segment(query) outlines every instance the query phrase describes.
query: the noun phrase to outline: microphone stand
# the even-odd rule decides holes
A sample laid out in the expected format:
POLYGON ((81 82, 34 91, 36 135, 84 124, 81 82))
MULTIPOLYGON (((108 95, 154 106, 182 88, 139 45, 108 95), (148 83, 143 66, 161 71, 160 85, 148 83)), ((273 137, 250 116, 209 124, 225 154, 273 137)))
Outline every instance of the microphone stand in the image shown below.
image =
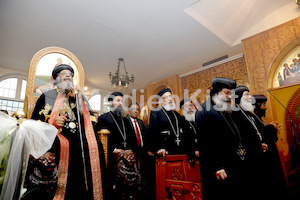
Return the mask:
POLYGON ((77 116, 79 129, 80 143, 81 150, 82 154, 82 158, 84 170, 84 175, 85 181, 86 191, 88 191, 87 176, 86 169, 85 156, 83 144, 83 135, 81 127, 81 117, 79 111, 79 103, 78 92, 75 92, 77 112, 77 116))
POLYGON ((296 137, 294 129, 293 121, 292 116, 288 109, 272 94, 268 89, 267 91, 268 93, 275 98, 275 99, 287 112, 289 114, 291 127, 292 131, 293 138, 294 140, 295 150, 296 164, 298 164, 298 157, 299 153, 298 152, 298 148, 296 140, 296 137))

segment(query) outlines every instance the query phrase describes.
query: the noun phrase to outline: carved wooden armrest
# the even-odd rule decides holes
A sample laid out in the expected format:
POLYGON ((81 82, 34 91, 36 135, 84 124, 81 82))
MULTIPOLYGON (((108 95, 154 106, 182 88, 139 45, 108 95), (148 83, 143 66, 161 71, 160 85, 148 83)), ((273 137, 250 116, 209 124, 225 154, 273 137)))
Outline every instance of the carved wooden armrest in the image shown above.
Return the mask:
POLYGON ((108 148, 108 134, 110 134, 109 130, 107 129, 100 129, 102 130, 98 131, 99 138, 103 146, 105 157, 106 164, 107 166, 108 157, 107 159, 108 155, 107 156, 108 148))

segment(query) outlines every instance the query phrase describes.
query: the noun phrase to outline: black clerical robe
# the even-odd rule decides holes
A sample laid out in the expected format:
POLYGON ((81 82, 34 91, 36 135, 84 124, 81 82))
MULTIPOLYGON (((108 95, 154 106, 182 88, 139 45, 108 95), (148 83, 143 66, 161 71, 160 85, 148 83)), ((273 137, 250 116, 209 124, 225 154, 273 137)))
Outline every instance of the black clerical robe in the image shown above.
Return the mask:
POLYGON ((183 117, 175 111, 166 111, 162 106, 161 109, 157 111, 151 111, 150 116, 150 121, 149 126, 151 137, 151 142, 153 147, 152 150, 155 154, 159 149, 166 149, 169 154, 184 154, 188 153, 187 146, 188 148, 187 130, 185 130, 183 117))
POLYGON ((113 153, 115 149, 129 150, 132 146, 131 141, 129 138, 130 128, 128 121, 123 117, 118 116, 112 112, 108 112, 98 117, 97 129, 98 131, 102 129, 107 129, 111 132, 108 136, 107 153, 107 176, 109 179, 106 186, 109 193, 111 199, 120 198, 119 192, 114 189, 116 184, 116 175, 115 173, 117 169, 116 160, 117 156, 113 153))
POLYGON ((185 127, 184 130, 186 130, 188 144, 190 144, 187 147, 187 155, 189 160, 193 159, 197 159, 196 154, 195 156, 195 151, 199 151, 199 137, 196 130, 196 125, 194 121, 187 121, 184 117, 183 119, 183 126, 185 127))
POLYGON ((235 111, 230 115, 225 112, 219 112, 214 108, 215 104, 210 100, 209 100, 202 105, 202 110, 196 113, 196 125, 200 140, 199 143, 199 147, 201 151, 200 160, 200 165, 203 188, 203 197, 209 200, 226 199, 247 199, 254 196, 256 191, 249 188, 253 182, 251 181, 256 178, 250 176, 256 173, 248 173, 252 170, 250 166, 255 166, 252 157, 255 157, 259 151, 257 148, 258 137, 254 129, 247 123, 245 119, 241 117, 241 112, 235 111), (215 175, 216 171, 224 169, 228 176, 225 180, 218 181, 215 175), (253 143, 255 146, 253 151, 251 146, 253 143), (246 153, 241 156, 241 152, 246 153), (212 106, 207 106, 208 103, 212 106))
MULTIPOLYGON (((94 199, 93 194, 93 187, 90 157, 87 139, 85 132, 84 119, 81 115, 81 127, 83 135, 83 144, 85 160, 88 187, 88 191, 86 191, 84 174, 84 170, 81 147, 80 145, 79 130, 76 103, 75 98, 67 95, 65 102, 68 107, 64 109, 67 114, 68 121, 66 121, 61 133, 68 141, 70 146, 69 149, 68 175, 66 188, 65 199, 94 199), (69 127, 73 127, 70 123, 77 127, 73 129, 69 127), (73 117, 70 116, 74 113, 73 117)), ((34 165, 29 165, 27 173, 26 184, 29 190, 34 189, 38 186, 38 189, 27 195, 25 199, 46 199, 53 199, 56 188, 56 184, 51 190, 47 185, 47 182, 55 182, 55 180, 39 180, 41 184, 36 187, 36 181, 33 177, 39 174, 33 174, 37 167, 42 173, 45 169, 48 175, 47 169, 34 165)), ((48 118, 52 111, 58 95, 57 91, 54 89, 42 94, 38 100, 32 115, 32 119, 44 121, 48 122, 48 118)), ((94 132, 96 139, 100 158, 100 165, 102 176, 102 184, 105 185, 104 181, 105 179, 103 175, 105 172, 105 158, 102 144, 99 139, 98 135, 94 132)), ((49 151, 56 157, 56 164, 51 166, 49 169, 57 171, 57 166, 60 160, 60 142, 57 137, 52 147, 49 151)), ((86 99, 83 97, 89 111, 90 119, 94 122, 96 121, 86 99)), ((38 162, 30 162, 34 164, 38 162)), ((51 157, 50 160, 55 157, 51 157)))
POLYGON ((285 199, 288 197, 288 190, 287 185, 281 163, 280 159, 275 142, 278 140, 277 133, 277 129, 272 125, 265 125, 263 121, 256 114, 246 111, 245 110, 245 114, 249 117, 249 119, 253 121, 258 130, 262 136, 262 141, 268 145, 268 151, 262 154, 260 168, 261 178, 265 181, 260 185, 261 189, 261 199, 272 199, 276 200, 285 199))
POLYGON ((115 156, 112 152, 116 149, 120 149, 127 150, 132 149, 132 146, 131 141, 129 138, 129 133, 131 132, 131 128, 129 122, 123 117, 118 116, 112 112, 109 112, 99 116, 97 125, 97 129, 98 131, 102 129, 107 129, 111 132, 108 136, 108 168, 113 168, 115 164, 115 156))

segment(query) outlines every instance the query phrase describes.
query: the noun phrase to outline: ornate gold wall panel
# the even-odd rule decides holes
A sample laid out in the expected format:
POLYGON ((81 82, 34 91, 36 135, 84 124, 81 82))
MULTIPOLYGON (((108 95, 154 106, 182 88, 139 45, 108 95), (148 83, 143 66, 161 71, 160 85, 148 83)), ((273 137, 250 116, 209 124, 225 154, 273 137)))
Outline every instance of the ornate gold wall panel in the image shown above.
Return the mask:
MULTIPOLYGON (((262 94, 268 96, 267 90, 268 86, 269 73, 271 69, 271 67, 277 56, 287 45, 300 36, 300 17, 283 24, 263 32, 243 40, 242 42, 244 50, 244 53, 247 65, 247 69, 249 78, 250 88, 251 93, 262 94)), ((272 112, 269 104, 267 111, 267 115, 266 120, 267 122, 271 121, 272 112)))
POLYGON ((194 93, 197 89, 201 89, 201 92, 199 96, 198 95, 199 99, 197 98, 199 103, 203 103, 204 102, 206 98, 204 97, 209 94, 205 91, 210 88, 212 79, 216 77, 225 77, 230 78, 237 81, 238 86, 239 85, 243 84, 248 86, 248 78, 247 74, 246 63, 244 57, 240 58, 236 59, 226 63, 219 65, 218 66, 201 71, 194 74, 189 75, 185 77, 181 78, 182 85, 182 89, 188 89, 190 94, 194 93))

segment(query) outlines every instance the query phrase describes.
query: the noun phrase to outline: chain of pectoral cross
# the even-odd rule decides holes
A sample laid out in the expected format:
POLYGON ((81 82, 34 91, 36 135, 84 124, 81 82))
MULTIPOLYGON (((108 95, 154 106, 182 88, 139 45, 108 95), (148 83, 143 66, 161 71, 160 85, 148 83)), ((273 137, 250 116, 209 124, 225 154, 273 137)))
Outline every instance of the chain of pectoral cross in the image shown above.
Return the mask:
POLYGON ((121 116, 122 127, 123 125, 124 134, 122 131, 113 115, 110 113, 110 114, 114 121, 123 139, 123 144, 125 149, 126 147, 126 134, 124 122, 121 116))
POLYGON ((175 143, 176 141, 177 146, 179 146, 181 141, 179 138, 180 133, 179 132, 179 125, 178 120, 174 112, 172 111, 171 111, 173 114, 175 118, 176 128, 176 132, 174 126, 172 122, 164 109, 162 109, 168 120, 171 126, 171 127, 173 130, 176 137, 175 143))

